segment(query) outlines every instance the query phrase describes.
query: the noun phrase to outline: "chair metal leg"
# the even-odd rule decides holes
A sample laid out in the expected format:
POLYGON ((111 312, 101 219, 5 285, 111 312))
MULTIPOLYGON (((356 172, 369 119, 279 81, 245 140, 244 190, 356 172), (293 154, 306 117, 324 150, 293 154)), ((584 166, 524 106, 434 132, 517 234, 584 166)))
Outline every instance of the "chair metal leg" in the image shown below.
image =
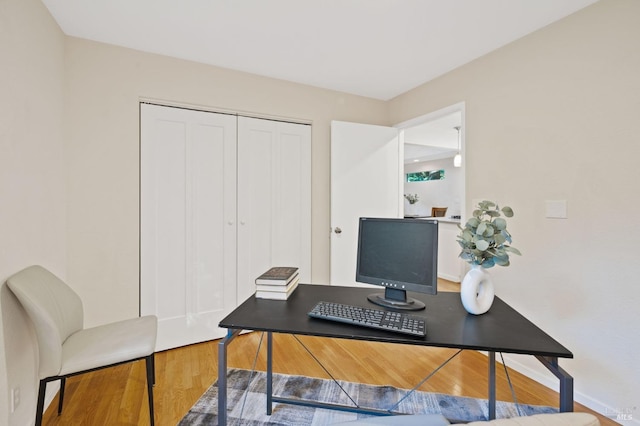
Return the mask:
POLYGON ((154 353, 150 356, 153 367, 153 384, 154 386, 156 382, 155 369, 155 353, 154 353))
POLYGON ((42 422, 44 407, 44 403, 45 397, 47 380, 40 380, 38 395, 37 407, 36 416, 35 426, 41 426, 42 422))
POLYGON ((64 394, 66 381, 66 377, 62 377, 60 381, 59 401, 58 408, 58 415, 60 415, 62 411, 63 407, 64 394))
POLYGON ((153 387, 155 383, 155 367, 154 356, 153 352, 150 356, 146 357, 147 384, 148 392, 149 405, 150 425, 154 426, 154 414, 153 391, 153 387))

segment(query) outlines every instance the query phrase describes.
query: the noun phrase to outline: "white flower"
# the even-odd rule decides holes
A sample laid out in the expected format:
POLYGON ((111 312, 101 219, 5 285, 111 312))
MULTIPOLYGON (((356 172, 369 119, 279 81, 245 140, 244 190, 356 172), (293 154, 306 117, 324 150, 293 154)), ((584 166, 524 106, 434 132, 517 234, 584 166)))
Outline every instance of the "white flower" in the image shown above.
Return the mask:
POLYGON ((418 194, 404 194, 404 197, 408 200, 410 204, 415 204, 418 200, 419 199, 418 194))

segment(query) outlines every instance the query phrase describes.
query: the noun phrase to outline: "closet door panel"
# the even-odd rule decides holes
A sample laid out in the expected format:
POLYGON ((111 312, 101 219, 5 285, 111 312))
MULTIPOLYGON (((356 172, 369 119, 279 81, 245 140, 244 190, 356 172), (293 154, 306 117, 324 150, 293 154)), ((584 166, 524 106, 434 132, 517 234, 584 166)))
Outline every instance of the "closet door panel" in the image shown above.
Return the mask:
POLYGON ((217 327, 218 322, 236 306, 236 168, 236 118, 233 116, 142 104, 141 109, 141 314, 157 314, 159 321, 157 351, 221 337, 226 333, 217 327))
POLYGON ((272 247, 273 229, 272 224, 275 213, 273 199, 274 195, 273 186, 274 176, 272 163, 273 159, 272 151, 275 143, 275 135, 273 129, 273 121, 250 119, 239 116, 238 130, 238 243, 240 250, 238 254, 238 300, 243 301, 255 292, 255 278, 272 265, 272 247))
POLYGON ((301 281, 310 282, 311 245, 310 204, 311 181, 310 164, 311 154, 310 126, 244 117, 238 117, 238 242, 239 246, 238 261, 238 299, 243 300, 253 294, 255 288, 254 279, 271 266, 296 266, 300 267, 301 281))
POLYGON ((225 221, 225 203, 219 202, 226 199, 232 202, 235 198, 234 193, 228 194, 227 185, 211 184, 230 181, 225 176, 228 168, 224 158, 224 144, 211 143, 211 141, 224 141, 224 129, 220 127, 206 126, 196 126, 193 130, 195 134, 192 143, 188 162, 191 166, 188 192, 187 207, 191 225, 187 230, 187 240, 192 243, 187 247, 186 256, 191 262, 187 281, 191 282, 193 304, 197 312, 212 312, 224 310, 227 303, 235 304, 235 299, 225 300, 225 295, 234 294, 225 287, 234 285, 235 277, 225 277, 225 271, 231 270, 224 262, 235 262, 233 258, 229 259, 226 252, 234 250, 235 244, 234 228, 225 221), (225 236, 226 231, 230 231, 229 235, 225 236))
MULTIPOLYGON (((154 194, 146 194, 153 207, 145 210, 149 215, 149 224, 153 223, 154 229, 145 235, 149 245, 153 245, 154 253, 147 253, 156 258, 173 260, 170 262, 155 262, 152 273, 155 291, 145 291, 146 300, 159 318, 169 318, 184 316, 186 299, 185 284, 186 259, 184 255, 186 247, 184 238, 175 238, 185 234, 186 213, 184 206, 186 179, 185 169, 186 149, 184 138, 186 131, 185 123, 170 121, 158 121, 153 132, 164 137, 155 137, 155 145, 153 151, 146 151, 154 165, 149 171, 149 178, 155 182, 154 194)), ((150 313, 146 308, 143 314, 150 313)), ((142 290, 151 290, 144 286, 142 290)))
POLYGON ((278 213, 274 218, 273 226, 275 238, 273 244, 273 264, 282 264, 293 263, 301 268, 301 281, 307 283, 311 282, 310 252, 311 242, 311 142, 311 126, 278 122, 277 127, 279 136, 276 149, 277 156, 275 170, 275 186, 278 190, 278 195, 273 199, 277 203, 275 209, 278 213))

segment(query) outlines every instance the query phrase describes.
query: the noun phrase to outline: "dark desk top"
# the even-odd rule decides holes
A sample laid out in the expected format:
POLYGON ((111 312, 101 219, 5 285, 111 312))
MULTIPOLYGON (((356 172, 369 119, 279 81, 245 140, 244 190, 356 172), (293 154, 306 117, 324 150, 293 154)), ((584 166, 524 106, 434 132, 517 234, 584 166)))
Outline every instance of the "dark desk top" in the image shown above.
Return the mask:
POLYGON ((319 300, 336 302, 377 309, 385 309, 369 302, 366 296, 382 289, 300 284, 287 301, 259 299, 252 296, 221 321, 219 326, 224 328, 253 330, 305 335, 407 344, 547 356, 565 358, 574 358, 571 352, 500 299, 496 297, 490 310, 485 314, 477 316, 467 313, 462 306, 459 293, 441 292, 434 296, 410 292, 410 296, 425 302, 426 310, 412 311, 412 315, 424 316, 426 320, 427 337, 423 338, 311 318, 307 314, 319 300))

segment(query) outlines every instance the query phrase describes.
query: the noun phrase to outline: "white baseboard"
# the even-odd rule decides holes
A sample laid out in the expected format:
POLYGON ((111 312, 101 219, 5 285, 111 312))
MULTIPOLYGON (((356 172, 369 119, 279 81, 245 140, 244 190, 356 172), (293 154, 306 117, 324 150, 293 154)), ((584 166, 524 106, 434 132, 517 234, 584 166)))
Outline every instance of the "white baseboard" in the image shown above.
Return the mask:
MULTIPOLYGON (((579 403, 584 406, 617 422, 625 424, 635 424, 640 425, 640 413, 623 413, 618 409, 609 406, 587 395, 574 390, 574 401, 579 403)), ((559 386, 558 381, 553 378, 543 374, 521 363, 517 360, 507 354, 504 355, 506 364, 510 368, 545 386, 551 390, 558 391, 559 386)), ((501 361, 497 355, 496 361, 501 361)))
POLYGON ((454 282, 459 283, 461 282, 461 280, 460 276, 448 275, 450 274, 442 273, 438 273, 438 278, 439 278, 454 282))

